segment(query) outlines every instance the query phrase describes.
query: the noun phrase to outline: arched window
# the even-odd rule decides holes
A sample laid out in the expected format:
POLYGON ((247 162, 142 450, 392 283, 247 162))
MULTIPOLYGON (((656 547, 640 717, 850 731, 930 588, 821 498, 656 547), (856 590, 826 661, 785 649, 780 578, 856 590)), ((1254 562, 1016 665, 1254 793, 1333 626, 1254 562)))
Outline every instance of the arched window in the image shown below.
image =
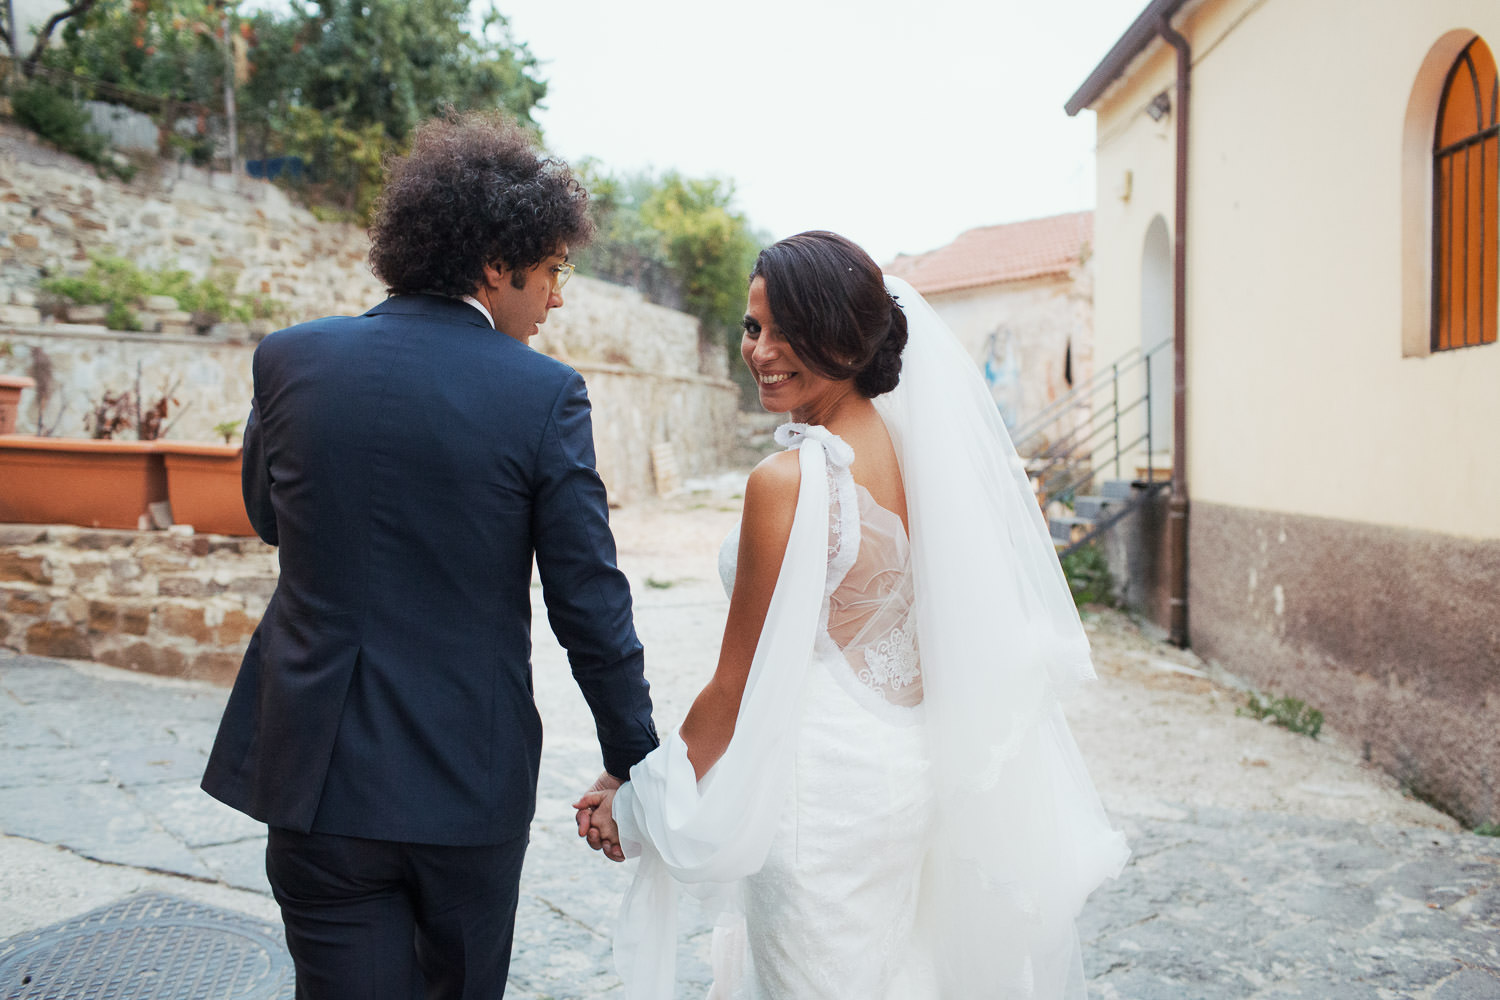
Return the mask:
POLYGON ((1500 295, 1500 239, 1500 119, 1500 83, 1493 54, 1481 38, 1474 38, 1458 56, 1448 74, 1440 103, 1434 142, 1434 226, 1432 351, 1495 343, 1497 336, 1497 299, 1500 295))

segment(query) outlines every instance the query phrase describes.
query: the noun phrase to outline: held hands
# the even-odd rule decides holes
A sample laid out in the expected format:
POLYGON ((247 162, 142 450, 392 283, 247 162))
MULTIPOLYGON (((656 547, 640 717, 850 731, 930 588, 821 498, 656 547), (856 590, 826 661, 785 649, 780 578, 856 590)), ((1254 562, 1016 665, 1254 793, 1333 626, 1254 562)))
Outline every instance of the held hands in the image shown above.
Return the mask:
POLYGON ((611 860, 622 863, 625 859, 623 851, 619 845, 618 828, 612 817, 612 804, 615 792, 621 785, 620 781, 605 772, 586 793, 573 805, 576 810, 579 836, 587 839, 589 846, 596 850, 600 850, 611 860))

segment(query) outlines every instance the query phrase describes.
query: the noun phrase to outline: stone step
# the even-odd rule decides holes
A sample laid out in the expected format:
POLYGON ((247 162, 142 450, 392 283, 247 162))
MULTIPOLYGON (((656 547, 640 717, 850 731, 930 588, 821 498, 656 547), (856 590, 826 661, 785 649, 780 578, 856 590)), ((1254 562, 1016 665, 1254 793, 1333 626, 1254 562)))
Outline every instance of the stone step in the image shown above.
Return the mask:
POLYGON ((1048 524, 1050 534, 1054 541, 1069 543, 1086 532, 1093 525, 1093 520, 1087 517, 1071 516, 1057 516, 1049 519, 1048 524))
POLYGON ((255 598, 263 604, 270 599, 276 588, 279 577, 273 574, 255 573, 230 573, 221 571, 206 577, 200 573, 164 574, 158 578, 157 589, 159 594, 166 597, 191 598, 203 598, 221 595, 241 595, 255 598))
POLYGON ((1074 512, 1076 516, 1091 519, 1096 519, 1101 516, 1109 505, 1118 501, 1100 496, 1079 496, 1074 498, 1074 512))

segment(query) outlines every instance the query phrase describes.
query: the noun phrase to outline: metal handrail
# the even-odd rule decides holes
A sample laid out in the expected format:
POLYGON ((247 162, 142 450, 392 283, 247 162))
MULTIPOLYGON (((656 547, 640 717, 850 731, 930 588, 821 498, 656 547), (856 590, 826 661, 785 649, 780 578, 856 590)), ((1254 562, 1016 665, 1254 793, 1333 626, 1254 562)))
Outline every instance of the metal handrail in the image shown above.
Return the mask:
POLYGON ((1112 392, 1117 395, 1120 377, 1148 363, 1157 353, 1169 347, 1173 341, 1169 338, 1144 351, 1140 348, 1133 348, 1110 365, 1056 399, 1030 418, 1020 423, 1011 434, 1017 450, 1023 452, 1028 441, 1078 407, 1081 400, 1094 394, 1107 380, 1112 392))
MULTIPOLYGON (((1143 443, 1146 449, 1146 481, 1155 489, 1157 480, 1153 457, 1158 430, 1153 426, 1151 360, 1173 343, 1169 338, 1148 349, 1134 348, 1016 427, 1013 439, 1018 452, 1026 459, 1028 472, 1041 480, 1040 499, 1044 506, 1085 486, 1103 469, 1112 467, 1118 479, 1123 458, 1143 443), (1144 430, 1129 440, 1122 440, 1121 420, 1141 408, 1145 417, 1144 430), (1121 380, 1145 366, 1144 390, 1138 393, 1123 386, 1121 380)), ((1119 518, 1112 518, 1096 530, 1101 530, 1119 518)))
MULTIPOLYGON (((1121 357, 1108 368, 1101 370, 1050 403, 1036 414, 1019 425, 1012 433, 1012 438, 1018 449, 1031 437, 1050 424, 1055 422, 1059 414, 1072 410, 1081 398, 1088 395, 1108 378, 1112 385, 1118 381, 1119 370, 1124 366, 1134 367, 1134 363, 1142 353, 1140 348, 1134 348, 1121 357)), ((1162 345, 1158 345, 1153 351, 1159 350, 1162 345)))

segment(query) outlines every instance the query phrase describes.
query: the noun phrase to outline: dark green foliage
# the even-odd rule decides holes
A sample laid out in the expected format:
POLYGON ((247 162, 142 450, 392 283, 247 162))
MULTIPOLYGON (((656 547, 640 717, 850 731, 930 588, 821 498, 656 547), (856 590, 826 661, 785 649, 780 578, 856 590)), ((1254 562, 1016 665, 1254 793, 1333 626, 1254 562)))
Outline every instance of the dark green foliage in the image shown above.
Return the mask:
POLYGON ((525 46, 514 41, 507 21, 492 5, 480 12, 475 32, 470 0, 320 0, 312 4, 293 2, 288 15, 262 11, 249 21, 255 44, 250 56, 255 69, 244 89, 245 103, 274 113, 296 105, 311 108, 356 130, 377 123, 391 139, 402 141, 419 121, 437 114, 449 103, 462 110, 504 108, 528 125, 532 108, 545 96, 546 85, 534 76, 538 65, 525 46))
POLYGON ((1113 579, 1103 552, 1092 542, 1078 548, 1061 558, 1061 564, 1076 604, 1081 607, 1087 604, 1113 606, 1115 602, 1113 579))
POLYGON ((1236 709, 1236 714, 1259 719, 1270 718, 1274 723, 1294 732, 1316 739, 1321 729, 1324 719, 1323 713, 1298 699, 1287 697, 1272 700, 1263 698, 1253 692, 1248 695, 1246 706, 1236 709))
POLYGON ((88 113, 79 103, 45 83, 37 81, 23 85, 11 93, 12 112, 18 122, 54 144, 61 150, 93 164, 105 171, 127 177, 131 171, 118 167, 111 158, 105 138, 88 130, 90 120, 88 113))
POLYGON ((473 0, 297 0, 230 19, 227 44, 234 50, 227 60, 223 6, 211 0, 102 0, 92 9, 69 21, 42 61, 47 69, 78 75, 80 86, 106 85, 99 95, 157 116, 170 130, 169 144, 197 163, 211 160, 214 150, 206 120, 223 109, 226 64, 235 65, 241 155, 247 158, 298 157, 304 165, 300 182, 311 201, 330 203, 351 220, 364 221, 381 183, 383 158, 400 150, 414 125, 452 105, 460 110, 501 109, 532 126, 531 111, 547 92, 533 56, 512 37, 507 20, 491 5, 472 11, 473 0))
POLYGON ((744 371, 739 355, 740 327, 746 300, 748 277, 764 241, 752 232, 746 218, 734 207, 734 184, 717 178, 694 179, 671 170, 658 178, 648 172, 616 177, 592 162, 584 162, 577 170, 590 195, 599 231, 593 243, 575 256, 586 274, 636 288, 653 301, 688 312, 701 322, 704 339, 723 345, 730 355, 730 370, 738 378, 744 371))
POLYGON ((1481 836, 1500 837, 1500 823, 1492 822, 1487 822, 1474 828, 1472 832, 1481 836))
POLYGON ((477 31, 465 30, 472 23, 471 0, 321 0, 314 4, 292 3, 290 14, 259 12, 250 21, 252 71, 241 91, 248 145, 257 155, 299 157, 306 166, 305 186, 312 201, 337 206, 352 220, 365 222, 383 180, 382 161, 401 150, 415 124, 452 106, 459 110, 503 109, 525 124, 534 125, 530 112, 545 95, 547 85, 536 76, 537 64, 524 45, 514 41, 506 19, 492 6, 482 13, 477 31))

